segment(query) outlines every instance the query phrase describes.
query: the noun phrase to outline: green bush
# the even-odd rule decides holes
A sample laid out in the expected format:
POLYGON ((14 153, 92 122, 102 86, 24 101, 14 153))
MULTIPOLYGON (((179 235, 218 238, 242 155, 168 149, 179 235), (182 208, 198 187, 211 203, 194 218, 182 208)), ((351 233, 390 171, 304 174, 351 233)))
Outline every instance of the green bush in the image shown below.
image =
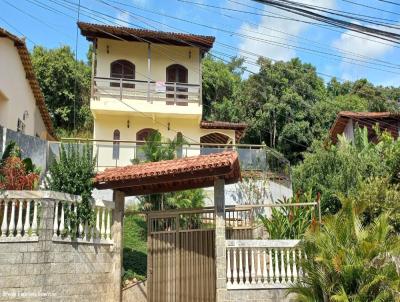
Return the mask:
POLYGON ((304 273, 302 279, 289 292, 297 293, 297 301, 361 301, 385 301, 389 302, 398 301, 400 290, 400 277, 396 269, 395 257, 399 257, 400 245, 399 237, 393 234, 389 221, 389 214, 385 213, 379 216, 366 226, 361 225, 360 209, 356 206, 357 200, 343 198, 343 208, 337 214, 325 218, 322 226, 309 229, 302 242, 302 248, 308 258, 303 258, 301 267, 304 273))
POLYGON ((59 155, 59 160, 55 159, 51 165, 46 180, 46 187, 50 190, 57 191, 82 196, 82 201, 78 206, 77 217, 74 212, 67 211, 67 215, 71 221, 73 231, 75 229, 79 222, 87 222, 92 226, 94 219, 94 212, 91 205, 91 199, 93 187, 93 179, 95 175, 95 166, 96 160, 93 155, 91 147, 88 145, 70 144, 61 144, 59 155))
POLYGON ((306 206, 284 206, 285 204, 289 204, 303 202, 313 202, 311 194, 304 194, 297 199, 293 198, 278 200, 277 203, 283 205, 282 207, 276 207, 271 209, 271 216, 267 217, 260 214, 259 218, 264 226, 269 235, 269 239, 301 239, 311 223, 315 222, 316 220, 314 216, 316 214, 313 208, 306 206))

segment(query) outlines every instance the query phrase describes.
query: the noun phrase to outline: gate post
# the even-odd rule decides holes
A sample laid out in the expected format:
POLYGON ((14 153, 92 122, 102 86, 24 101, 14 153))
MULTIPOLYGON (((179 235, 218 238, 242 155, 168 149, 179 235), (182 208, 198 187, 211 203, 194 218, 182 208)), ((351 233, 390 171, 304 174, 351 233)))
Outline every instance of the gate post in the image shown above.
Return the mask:
POLYGON ((224 179, 215 179, 214 184, 214 192, 215 214, 215 250, 216 272, 216 302, 225 302, 226 298, 227 289, 226 288, 226 254, 225 231, 225 195, 224 191, 225 181, 224 179))
POLYGON ((113 217, 112 236, 114 242, 113 265, 114 263, 113 278, 113 283, 111 289, 113 293, 114 301, 118 302, 122 301, 122 284, 121 280, 122 274, 123 243, 123 227, 124 209, 124 205, 125 193, 114 189, 113 194, 113 199, 115 206, 113 213, 113 217))

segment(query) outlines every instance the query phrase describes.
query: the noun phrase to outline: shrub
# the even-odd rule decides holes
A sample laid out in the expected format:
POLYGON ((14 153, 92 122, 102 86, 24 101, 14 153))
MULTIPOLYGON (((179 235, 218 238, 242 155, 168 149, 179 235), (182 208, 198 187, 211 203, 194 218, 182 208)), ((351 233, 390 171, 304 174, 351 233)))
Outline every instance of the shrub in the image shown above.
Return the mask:
POLYGON ((16 144, 15 142, 10 142, 7 146, 0 160, 0 190, 32 190, 38 187, 40 170, 35 167, 32 162, 31 158, 26 158, 22 160, 20 148, 16 144))
POLYGON ((399 289, 400 279, 394 258, 399 256, 400 244, 399 237, 393 234, 389 221, 388 213, 381 214, 367 226, 363 226, 360 220, 360 214, 353 200, 347 199, 342 199, 343 203, 342 209, 335 215, 326 217, 323 225, 319 228, 310 228, 306 234, 302 243, 302 247, 307 256, 302 262, 303 277, 289 292, 296 293, 298 301, 398 301, 400 293, 399 289))
POLYGON ((95 166, 96 160, 93 156, 92 151, 89 145, 69 144, 66 145, 62 144, 60 149, 58 161, 55 159, 49 168, 49 172, 46 178, 46 187, 51 190, 72 194, 79 195, 82 197, 82 201, 78 206, 77 216, 72 212, 66 213, 71 220, 71 223, 75 226, 80 222, 88 222, 92 224, 94 219, 94 215, 91 203, 91 199, 93 187, 93 179, 95 175, 95 166))
POLYGON ((259 217, 269 235, 269 239, 301 239, 311 223, 312 224, 316 224, 316 220, 314 216, 314 209, 307 206, 283 206, 286 204, 305 202, 312 202, 311 193, 308 194, 304 194, 295 198, 290 198, 277 201, 277 205, 281 203, 282 207, 278 207, 272 208, 270 217, 267 217, 260 214, 259 217))

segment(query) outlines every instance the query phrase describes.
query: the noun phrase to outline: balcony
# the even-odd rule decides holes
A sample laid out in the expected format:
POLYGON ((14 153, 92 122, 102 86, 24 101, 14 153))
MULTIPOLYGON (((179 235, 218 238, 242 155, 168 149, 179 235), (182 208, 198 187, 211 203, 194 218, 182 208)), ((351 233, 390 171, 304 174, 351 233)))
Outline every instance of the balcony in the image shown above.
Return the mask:
POLYGON ((202 114, 201 99, 201 86, 197 84, 192 84, 172 82, 160 82, 113 78, 95 77, 92 84, 92 95, 91 108, 94 113, 105 113, 110 110, 123 112, 130 111, 134 114, 137 113, 153 113, 161 115, 169 115, 173 114, 192 115, 198 116, 202 114))

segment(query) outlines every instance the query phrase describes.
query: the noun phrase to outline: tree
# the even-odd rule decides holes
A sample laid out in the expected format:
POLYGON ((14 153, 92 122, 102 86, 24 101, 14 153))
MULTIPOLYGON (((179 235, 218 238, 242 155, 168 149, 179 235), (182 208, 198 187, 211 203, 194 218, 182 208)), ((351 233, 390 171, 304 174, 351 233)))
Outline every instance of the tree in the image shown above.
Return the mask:
POLYGON ((325 218, 322 227, 311 227, 303 239, 302 246, 307 258, 302 261, 303 278, 288 292, 296 293, 298 301, 313 301, 317 302, 340 301, 398 301, 399 293, 400 277, 397 271, 394 257, 399 255, 400 245, 399 237, 392 233, 388 213, 384 213, 375 219, 368 226, 363 226, 360 222, 361 209, 356 206, 354 200, 342 198, 343 206, 339 213, 325 218))
POLYGON ((229 102, 233 100, 238 92, 238 88, 241 82, 241 66, 244 60, 238 59, 234 59, 229 63, 227 64, 220 60, 217 60, 210 56, 208 56, 203 59, 202 66, 202 73, 203 79, 202 83, 203 105, 203 117, 206 119, 211 118, 217 120, 224 120, 229 121, 236 118, 234 115, 220 115, 224 110, 220 108, 216 108, 219 104, 229 102))
POLYGON ((315 68, 309 64, 304 64, 298 59, 293 59, 288 62, 273 62, 264 58, 259 58, 260 70, 258 74, 251 75, 245 84, 241 96, 247 122, 249 126, 245 138, 246 142, 253 143, 265 142, 269 146, 283 152, 292 162, 301 159, 301 155, 311 143, 313 139, 312 126, 315 120, 312 110, 314 104, 323 100, 326 96, 326 91, 323 80, 317 76, 315 68))
POLYGON ((75 60, 74 54, 68 45, 53 49, 47 49, 41 46, 35 46, 31 55, 33 67, 45 98, 46 104, 48 108, 57 132, 67 136, 74 128, 80 131, 91 131, 92 125, 92 118, 89 106, 90 94, 90 81, 91 67, 83 62, 75 60))

